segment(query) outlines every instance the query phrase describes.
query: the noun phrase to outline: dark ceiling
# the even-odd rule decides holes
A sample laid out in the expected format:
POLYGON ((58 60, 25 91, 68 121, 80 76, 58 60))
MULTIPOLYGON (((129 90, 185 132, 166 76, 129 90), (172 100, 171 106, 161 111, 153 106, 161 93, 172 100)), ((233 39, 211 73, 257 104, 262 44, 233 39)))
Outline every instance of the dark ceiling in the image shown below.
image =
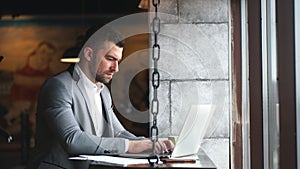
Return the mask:
POLYGON ((72 14, 76 15, 87 14, 120 14, 120 15, 124 14, 128 14, 132 13, 141 12, 141 9, 137 8, 140 0, 74 0, 70 1, 62 0, 51 0, 47 1, 41 0, 0 0, 0 15, 12 15, 16 16, 21 15, 43 15, 72 14))

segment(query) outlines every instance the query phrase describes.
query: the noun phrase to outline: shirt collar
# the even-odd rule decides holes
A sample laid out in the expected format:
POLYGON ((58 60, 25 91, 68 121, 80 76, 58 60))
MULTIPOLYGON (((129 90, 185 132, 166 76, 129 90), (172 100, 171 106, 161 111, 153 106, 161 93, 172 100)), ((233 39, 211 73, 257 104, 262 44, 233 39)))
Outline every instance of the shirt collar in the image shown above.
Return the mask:
POLYGON ((88 87, 86 88, 92 90, 96 93, 99 94, 103 89, 103 84, 100 82, 93 83, 95 82, 93 82, 89 79, 88 78, 81 69, 77 63, 75 66, 75 70, 76 70, 83 81, 85 86, 88 87))

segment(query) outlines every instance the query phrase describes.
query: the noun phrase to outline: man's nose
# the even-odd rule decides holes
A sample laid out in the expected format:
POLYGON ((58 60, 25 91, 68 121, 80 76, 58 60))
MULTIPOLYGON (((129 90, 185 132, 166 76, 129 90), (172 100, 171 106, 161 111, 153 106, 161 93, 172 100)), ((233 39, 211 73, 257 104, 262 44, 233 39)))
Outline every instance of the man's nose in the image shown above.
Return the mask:
POLYGON ((119 70, 118 66, 118 62, 116 61, 117 62, 113 62, 111 66, 111 70, 115 71, 113 72, 118 72, 119 70))

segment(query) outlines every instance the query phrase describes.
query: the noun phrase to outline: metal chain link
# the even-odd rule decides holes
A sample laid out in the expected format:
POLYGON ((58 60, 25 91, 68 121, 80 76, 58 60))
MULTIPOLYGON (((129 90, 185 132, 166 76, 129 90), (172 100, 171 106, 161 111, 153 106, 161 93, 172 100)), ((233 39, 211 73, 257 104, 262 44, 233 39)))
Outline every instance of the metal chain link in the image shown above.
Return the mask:
POLYGON ((152 54, 153 66, 154 66, 152 74, 152 76, 153 98, 151 104, 151 111, 153 118, 152 126, 151 129, 150 133, 151 139, 153 143, 152 151, 153 151, 153 158, 148 160, 151 165, 155 165, 157 164, 159 160, 155 149, 157 141, 158 141, 158 133, 157 120, 157 116, 159 109, 159 103, 157 95, 157 91, 160 84, 160 75, 157 67, 158 65, 158 61, 160 57, 160 47, 158 43, 158 35, 160 31, 160 20, 158 16, 158 7, 160 3, 160 0, 152 0, 152 5, 154 6, 155 10, 155 16, 152 21, 152 27, 154 38, 154 43, 152 47, 152 54), (155 161, 150 161, 154 159, 155 161))

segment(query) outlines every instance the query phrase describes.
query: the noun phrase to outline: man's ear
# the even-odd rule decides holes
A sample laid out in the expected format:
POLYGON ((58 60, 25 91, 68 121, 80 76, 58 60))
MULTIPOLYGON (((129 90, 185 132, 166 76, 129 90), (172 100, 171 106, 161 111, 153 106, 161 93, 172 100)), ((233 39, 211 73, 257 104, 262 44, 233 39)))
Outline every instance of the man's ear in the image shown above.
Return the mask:
POLYGON ((84 50, 84 56, 86 60, 91 61, 93 56, 93 49, 92 49, 89 47, 85 47, 84 50))

